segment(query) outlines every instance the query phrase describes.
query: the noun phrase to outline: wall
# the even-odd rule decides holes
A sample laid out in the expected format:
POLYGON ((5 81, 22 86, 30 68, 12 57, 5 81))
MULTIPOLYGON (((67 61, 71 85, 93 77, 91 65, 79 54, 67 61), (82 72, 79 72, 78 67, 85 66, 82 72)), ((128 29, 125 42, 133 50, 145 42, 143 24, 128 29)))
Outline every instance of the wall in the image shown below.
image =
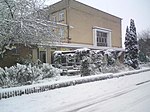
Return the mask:
POLYGON ((81 3, 71 0, 70 3, 69 13, 68 17, 69 25, 73 26, 73 30, 72 28, 70 31, 71 42, 74 43, 92 44, 93 44, 93 33, 92 29, 95 25, 96 26, 112 30, 111 34, 112 38, 112 47, 120 47, 122 46, 121 33, 121 19, 117 17, 107 13, 101 11, 96 9, 89 6, 87 6, 81 3))
POLYGON ((93 45, 93 29, 91 29, 95 26, 104 28, 112 30, 111 34, 112 38, 112 47, 122 47, 121 30, 121 18, 115 16, 102 11, 86 5, 77 1, 73 0, 61 0, 61 1, 56 3, 53 5, 49 7, 49 10, 52 15, 57 15, 58 18, 58 12, 64 11, 65 13, 65 20, 61 22, 64 23, 72 27, 67 30, 69 31, 65 30, 65 38, 63 42, 78 43, 82 44, 86 44, 93 45), (68 41, 68 38, 72 39, 68 41))

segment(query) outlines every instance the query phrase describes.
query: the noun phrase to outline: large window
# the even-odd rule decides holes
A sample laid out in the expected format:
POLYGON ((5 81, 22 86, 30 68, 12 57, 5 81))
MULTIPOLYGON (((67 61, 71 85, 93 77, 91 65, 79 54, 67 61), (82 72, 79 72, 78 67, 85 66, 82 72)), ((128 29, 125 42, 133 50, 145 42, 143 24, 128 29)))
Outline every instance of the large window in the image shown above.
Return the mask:
POLYGON ((111 47, 111 30, 97 27, 95 29, 95 26, 93 30, 94 36, 93 34, 94 38, 93 36, 93 42, 94 46, 107 47, 111 47))
POLYGON ((97 36, 97 46, 107 46, 107 33, 99 31, 96 32, 97 36))

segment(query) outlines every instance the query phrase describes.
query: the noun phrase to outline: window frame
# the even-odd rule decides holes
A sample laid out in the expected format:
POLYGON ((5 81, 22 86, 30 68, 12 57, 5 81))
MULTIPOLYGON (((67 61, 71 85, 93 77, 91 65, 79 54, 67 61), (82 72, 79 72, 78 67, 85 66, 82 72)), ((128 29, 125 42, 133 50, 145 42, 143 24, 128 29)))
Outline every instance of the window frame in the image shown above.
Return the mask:
MULTIPOLYGON (((102 28, 101 27, 93 27, 93 44, 95 47, 111 47, 112 45, 111 45, 111 33, 112 31, 110 29, 102 28), (105 44, 105 45, 98 45, 98 41, 102 41, 103 40, 103 41, 106 41, 106 43, 101 42, 101 44, 105 44), (102 37, 101 40, 100 40, 100 38, 97 38, 98 35, 100 36, 100 35, 102 35, 102 37), (105 37, 103 37, 105 34, 107 34, 107 37, 106 38, 105 37), (99 34, 97 32, 102 32, 99 34), (106 39, 106 40, 105 40, 106 39)), ((100 42, 99 43, 100 43, 100 42)))
POLYGON ((46 61, 44 63, 46 62, 47 63, 47 57, 48 55, 47 55, 47 48, 44 47, 43 46, 40 46, 38 47, 38 52, 37 53, 38 53, 38 58, 39 60, 42 61, 43 64, 43 60, 41 56, 43 55, 40 53, 45 52, 45 58, 44 61, 46 61), (42 60, 41 59, 42 59, 42 60))
POLYGON ((65 34, 65 30, 62 28, 60 28, 59 31, 60 38, 64 38, 65 34))
POLYGON ((65 17, 65 16, 64 12, 60 12, 59 15, 59 22, 62 21, 64 21, 65 17))
POLYGON ((103 46, 107 47, 107 43, 108 33, 99 31, 97 29, 96 34, 97 38, 96 36, 97 40, 97 44, 96 42, 97 46, 103 46))
POLYGON ((53 15, 52 17, 52 21, 55 22, 57 21, 57 17, 53 15))

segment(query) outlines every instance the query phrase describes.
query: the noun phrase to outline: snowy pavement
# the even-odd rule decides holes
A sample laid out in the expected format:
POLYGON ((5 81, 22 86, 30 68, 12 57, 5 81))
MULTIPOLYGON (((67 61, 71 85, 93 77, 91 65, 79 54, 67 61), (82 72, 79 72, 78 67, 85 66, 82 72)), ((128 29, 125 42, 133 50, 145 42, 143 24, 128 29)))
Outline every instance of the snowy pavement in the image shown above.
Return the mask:
POLYGON ((71 86, 64 88, 57 89, 40 93, 38 93, 9 98, 0 100, 0 112, 149 112, 150 108, 149 106, 150 102, 150 71, 145 72, 132 75, 130 75, 118 78, 114 78, 107 80, 100 81, 82 84, 74 86, 71 86))

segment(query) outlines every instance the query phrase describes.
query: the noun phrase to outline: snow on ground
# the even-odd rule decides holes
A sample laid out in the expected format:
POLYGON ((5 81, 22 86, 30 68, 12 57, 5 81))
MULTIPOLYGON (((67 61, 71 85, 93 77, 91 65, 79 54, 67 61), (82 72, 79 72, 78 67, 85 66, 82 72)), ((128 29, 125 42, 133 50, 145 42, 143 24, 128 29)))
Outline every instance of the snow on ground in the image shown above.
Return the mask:
POLYGON ((149 112, 150 108, 149 106, 150 102, 150 82, 149 84, 150 76, 150 71, 146 72, 145 72, 137 74, 106 80, 88 83, 57 89, 40 93, 38 93, 9 98, 0 100, 0 111, 3 112, 101 112, 149 112))

